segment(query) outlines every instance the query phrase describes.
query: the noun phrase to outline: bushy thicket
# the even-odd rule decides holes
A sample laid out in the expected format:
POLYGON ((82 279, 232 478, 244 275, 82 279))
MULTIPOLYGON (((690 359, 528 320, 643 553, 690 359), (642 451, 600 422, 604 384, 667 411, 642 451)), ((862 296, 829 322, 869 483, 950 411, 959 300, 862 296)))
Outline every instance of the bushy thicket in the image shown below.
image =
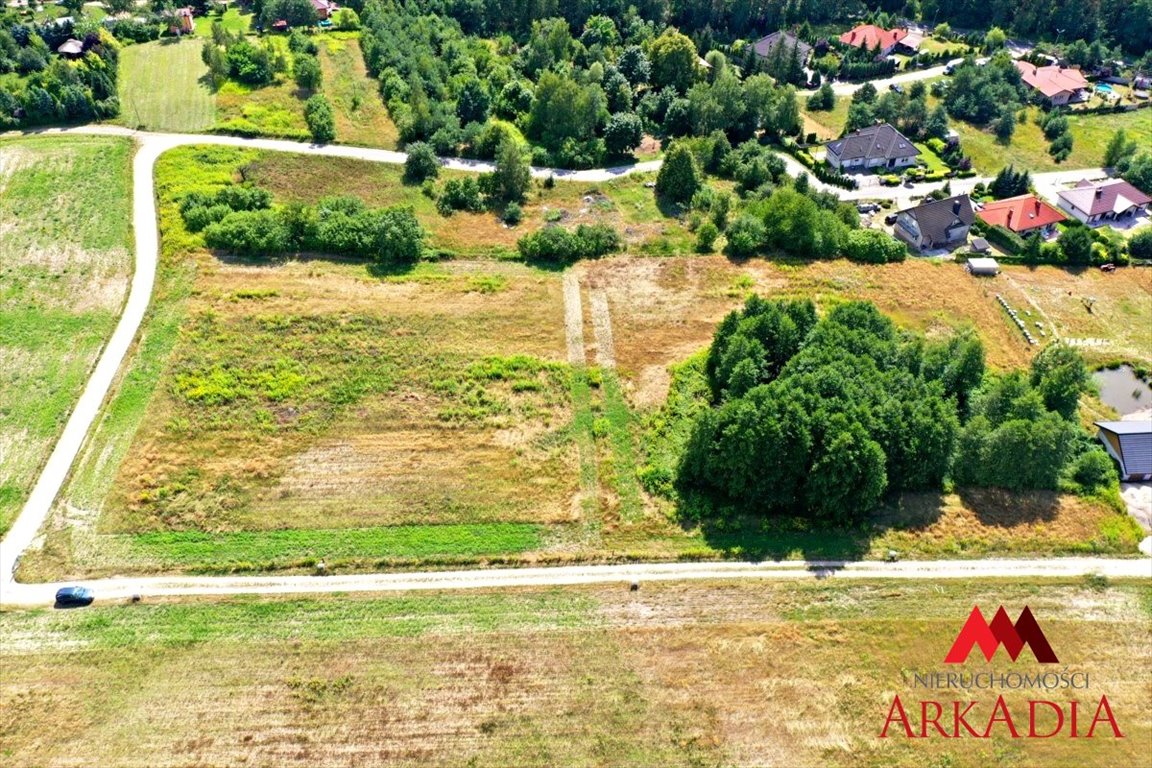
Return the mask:
POLYGON ((571 263, 581 259, 597 258, 620 249, 623 243, 617 231, 606 225, 597 224, 589 225, 581 224, 573 232, 558 226, 547 226, 520 238, 517 245, 520 254, 526 261, 560 264, 571 263))
POLYGON ((359 256, 390 264, 410 264, 418 260, 423 251, 425 234, 412 209, 400 207, 369 209, 359 199, 339 196, 323 198, 314 206, 294 204, 274 208, 268 191, 252 187, 230 186, 213 193, 191 193, 181 202, 181 213, 189 231, 203 231, 204 243, 211 248, 252 255, 276 255, 304 251, 359 256))

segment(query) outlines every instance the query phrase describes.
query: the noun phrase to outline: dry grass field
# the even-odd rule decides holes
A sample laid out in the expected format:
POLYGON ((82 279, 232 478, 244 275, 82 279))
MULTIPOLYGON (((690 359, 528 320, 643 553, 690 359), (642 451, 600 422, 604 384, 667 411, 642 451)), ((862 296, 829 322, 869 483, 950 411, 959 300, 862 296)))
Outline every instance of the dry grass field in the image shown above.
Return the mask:
POLYGON ((99 606, 81 611, 0 612, 0 765, 73 766, 303 765, 656 766, 903 767, 1107 768, 1139 765, 1152 750, 1150 596, 1147 585, 1089 582, 854 583, 829 581, 670 584, 646 583, 634 594, 619 586, 543 590, 295 600, 256 600, 99 606), (1014 665, 1001 650, 988 666, 977 655, 961 668, 944 666, 943 657, 974 604, 990 613, 1003 604, 1013 617, 1028 604, 1067 672, 1088 672, 1090 690, 1004 693, 1016 719, 1029 698, 1093 701, 1106 694, 1124 738, 1094 738, 1008 739, 1001 723, 990 740, 878 738, 893 697, 978 700, 970 720, 982 729, 995 696, 986 691, 956 695, 913 688, 913 673, 956 671, 1047 672, 1026 651, 1014 665))
POLYGON ((39 470, 72 409, 100 349, 116 322, 131 272, 129 200, 131 145, 127 140, 112 138, 52 137, 0 141, 0 535, 5 530, 25 500, 39 470))
MULTIPOLYGON (((70 485, 41 552, 24 559, 26 578, 57 578, 122 572, 308 570, 319 560, 343 569, 487 562, 563 562, 627 558, 798 557, 881 557, 891 547, 908 557, 1132 551, 1134 532, 1108 504, 1051 495, 929 494, 900 498, 863 528, 833 535, 770 525, 755 531, 712 531, 683 527, 671 503, 645 493, 640 482, 648 465, 668 464, 688 421, 663 414, 672 371, 707 345, 719 320, 751 294, 812 297, 824 309, 849 298, 870 298, 902 326, 933 336, 971 325, 983 338, 992 368, 1026 366, 1032 353, 993 296, 1002 291, 1023 307, 1030 279, 1078 291, 1083 280, 1109 287, 1139 323, 1148 312, 1144 275, 1127 271, 1109 276, 1014 268, 996 280, 973 280, 956 264, 915 260, 888 266, 758 259, 738 264, 719 256, 617 257, 580 264, 565 275, 497 258, 521 232, 542 225, 549 211, 570 211, 569 220, 607 220, 633 233, 629 253, 642 252, 677 226, 644 211, 652 196, 636 179, 592 189, 563 184, 534 190, 524 225, 508 230, 490 214, 440 216, 418 189, 401 185, 397 168, 221 148, 186 148, 166 155, 158 170, 164 252, 160 284, 142 349, 70 485), (204 251, 198 238, 185 231, 174 204, 185 191, 232 182, 241 173, 282 200, 312 201, 334 190, 364 197, 370 205, 412 204, 440 251, 462 250, 461 258, 425 263, 406 273, 381 272, 365 262, 314 257, 282 261, 247 261, 204 251), (654 445, 660 423, 672 423, 676 438, 654 445), (566 327, 566 302, 576 319, 566 327)), ((1088 328, 1072 313, 1062 333, 1088 328)))

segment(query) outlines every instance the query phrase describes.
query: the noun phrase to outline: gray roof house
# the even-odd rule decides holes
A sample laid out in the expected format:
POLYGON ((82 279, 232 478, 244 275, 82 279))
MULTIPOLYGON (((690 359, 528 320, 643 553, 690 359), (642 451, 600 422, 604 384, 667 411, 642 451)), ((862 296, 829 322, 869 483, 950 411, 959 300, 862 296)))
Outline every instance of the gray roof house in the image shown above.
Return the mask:
POLYGON ((754 43, 752 47, 756 55, 762 59, 768 59, 777 45, 783 45, 786 52, 790 52, 795 45, 801 61, 806 62, 813 47, 800 40, 794 35, 785 31, 777 31, 765 36, 754 43))
POLYGON ((893 169, 906 167, 914 164, 920 152, 909 139, 888 123, 883 123, 858 130, 826 144, 826 157, 830 165, 843 171, 879 168, 893 169))
POLYGON ((918 206, 898 212, 893 234, 922 252, 937 249, 952 249, 966 242, 970 228, 975 219, 975 213, 968 195, 959 195, 941 200, 925 202, 918 206))
POLYGON ((1120 464, 1122 482, 1138 482, 1152 479, 1152 420, 1131 420, 1129 421, 1099 421, 1094 424, 1100 429, 1097 436, 1109 454, 1120 464))

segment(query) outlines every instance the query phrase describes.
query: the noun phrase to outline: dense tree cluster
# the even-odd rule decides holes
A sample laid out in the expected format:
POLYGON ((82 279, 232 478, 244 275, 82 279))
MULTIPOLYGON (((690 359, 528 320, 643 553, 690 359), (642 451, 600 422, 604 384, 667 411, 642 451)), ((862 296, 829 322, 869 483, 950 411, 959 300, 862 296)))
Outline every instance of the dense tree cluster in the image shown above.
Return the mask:
POLYGON ((764 515, 796 515, 838 523, 858 522, 890 493, 941 488, 948 477, 961 485, 1053 489, 1070 482, 1087 491, 1116 481, 1109 460, 1075 422, 1078 399, 1089 377, 1077 352, 1056 343, 1037 355, 1031 370, 985 377, 983 346, 970 331, 932 342, 898 331, 871 303, 841 303, 819 320, 810 301, 770 301, 752 296, 741 310, 729 314, 719 326, 704 365, 712 402, 698 417, 678 468, 677 486, 682 494, 703 494, 720 503, 712 508, 764 515))
POLYGON ((1027 93, 1022 83, 1021 76, 1010 57, 1005 54, 998 54, 983 66, 976 66, 974 62, 967 61, 956 69, 945 92, 944 102, 950 116, 981 126, 990 125, 1001 139, 1009 139, 1015 131, 1015 114, 1027 100, 1027 93))
POLYGON ((777 85, 767 74, 746 74, 718 51, 711 51, 705 64, 693 39, 670 27, 656 35, 656 28, 627 10, 590 14, 573 22, 558 10, 516 30, 517 38, 499 37, 495 46, 474 36, 477 27, 491 32, 491 22, 476 19, 458 3, 446 16, 433 4, 370 0, 363 11, 363 47, 368 70, 379 78, 383 96, 404 142, 427 141, 438 154, 489 158, 500 143, 484 139, 494 126, 526 136, 534 144, 532 161, 540 165, 587 168, 633 151, 646 132, 667 138, 708 135, 717 130, 740 142, 762 130, 770 135, 798 132, 800 122, 794 89, 777 85))
POLYGON ((838 522, 849 522, 872 510, 887 493, 940 487, 947 472, 960 428, 959 404, 982 375, 984 356, 977 340, 964 336, 959 344, 968 348, 954 359, 945 359, 946 350, 928 347, 921 340, 903 338, 871 304, 856 302, 840 305, 818 321, 811 301, 766 301, 753 296, 741 311, 730 314, 718 329, 709 354, 706 369, 715 405, 700 416, 681 462, 679 480, 682 491, 705 491, 739 507, 742 511, 763 514, 801 514, 838 522))
POLYGON ((110 33, 91 23, 53 22, 37 25, 20 23, 13 14, 0 15, 0 130, 60 122, 84 121, 114 117, 119 113, 120 106, 117 94, 117 72, 119 45, 110 33), (73 37, 82 43, 82 52, 73 59, 57 54, 57 47, 73 37))
POLYGON ((1113 168, 1127 181, 1143 191, 1152 192, 1152 151, 1145 149, 1138 152, 1137 142, 1128 138, 1124 130, 1119 130, 1114 135, 1107 146, 1104 159, 1104 165, 1113 168))
POLYGON ((988 187, 988 192, 996 199, 1004 199, 1026 194, 1030 191, 1032 184, 1030 174, 1027 170, 1017 171, 1011 163, 1009 165, 1002 167, 988 187))
POLYGON ((411 264, 418 260, 424 249, 425 234, 412 209, 400 207, 369 209, 359 199, 339 196, 323 198, 314 206, 294 204, 273 208, 271 197, 265 190, 243 186, 229 186, 212 193, 191 193, 182 200, 180 208, 186 227, 191 231, 202 231, 205 244, 212 248, 250 255, 278 255, 303 251, 358 256, 389 264, 411 264))

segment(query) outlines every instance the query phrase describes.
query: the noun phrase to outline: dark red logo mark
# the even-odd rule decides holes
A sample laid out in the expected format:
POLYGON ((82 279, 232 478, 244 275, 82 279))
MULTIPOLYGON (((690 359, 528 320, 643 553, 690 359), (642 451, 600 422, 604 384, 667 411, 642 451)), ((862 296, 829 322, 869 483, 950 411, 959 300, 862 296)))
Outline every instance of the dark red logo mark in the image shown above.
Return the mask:
POLYGON ((956 664, 965 662, 972 651, 973 646, 979 646, 987 661, 991 661, 998 647, 1003 645, 1012 661, 1016 661, 1025 645, 1029 646, 1037 661, 1041 663, 1060 663, 1027 605, 1014 624, 1002 605, 996 613, 991 622, 987 622, 977 605, 972 611, 945 659, 945 663, 956 664))

